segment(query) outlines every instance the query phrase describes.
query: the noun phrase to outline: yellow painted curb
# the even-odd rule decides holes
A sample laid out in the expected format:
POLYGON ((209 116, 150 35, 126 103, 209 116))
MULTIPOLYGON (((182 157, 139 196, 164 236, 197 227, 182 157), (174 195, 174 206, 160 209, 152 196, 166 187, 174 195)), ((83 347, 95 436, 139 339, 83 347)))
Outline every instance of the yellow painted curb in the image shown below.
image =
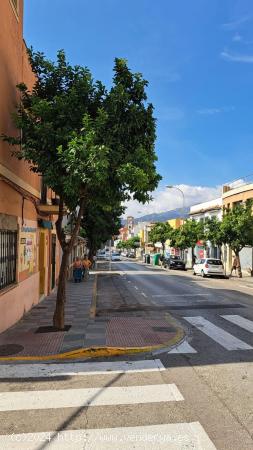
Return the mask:
POLYGON ((153 346, 137 347, 94 347, 82 348, 75 350, 58 354, 53 355, 37 356, 28 356, 0 357, 0 362, 9 361, 45 361, 56 360, 90 358, 118 356, 126 354, 142 353, 157 350, 171 346, 174 346, 182 340, 185 334, 183 329, 179 327, 175 319, 168 313, 165 315, 167 321, 171 323, 175 326, 177 330, 175 336, 167 342, 162 344, 153 346))
POLYGON ((95 274, 94 285, 93 283, 92 300, 90 310, 90 316, 91 318, 95 318, 96 314, 97 296, 97 286, 98 274, 95 274))

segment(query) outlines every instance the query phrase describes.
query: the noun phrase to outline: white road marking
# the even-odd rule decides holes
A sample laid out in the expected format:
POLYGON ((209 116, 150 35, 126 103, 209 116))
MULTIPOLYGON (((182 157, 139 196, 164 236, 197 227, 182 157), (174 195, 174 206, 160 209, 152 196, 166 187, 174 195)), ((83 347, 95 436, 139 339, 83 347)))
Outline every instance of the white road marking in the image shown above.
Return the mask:
POLYGON ((241 316, 237 315, 222 315, 220 316, 227 320, 252 333, 253 333, 253 321, 251 321, 241 316))
POLYGON ((204 293, 195 293, 193 294, 162 294, 152 295, 152 297, 187 297, 204 296, 209 296, 212 294, 204 293))
POLYGON ((240 284, 239 285, 239 286, 244 288, 247 289, 253 289, 253 286, 245 285, 247 286, 240 284))
POLYGON ((190 354, 197 353, 197 351, 186 341, 185 341, 179 345, 168 352, 168 354, 190 354))
POLYGON ((0 411, 31 410, 54 408, 63 408, 108 405, 131 404, 140 404, 158 402, 181 401, 184 399, 175 384, 163 384, 159 385, 133 386, 99 388, 70 389, 38 391, 0 392, 0 411))
POLYGON ((130 373, 139 372, 144 372, 165 370, 165 368, 159 359, 153 360, 131 361, 103 362, 74 363, 56 364, 25 364, 15 365, 11 364, 7 365, 0 365, 0 378, 30 378, 66 376, 78 376, 102 374, 130 373))
POLYGON ((137 290, 138 290, 140 289, 136 286, 133 287, 137 290))
POLYGON ((182 448, 191 448, 195 450, 216 450, 216 448, 199 422, 193 422, 189 423, 179 423, 156 425, 112 428, 71 430, 56 432, 45 432, 21 434, 3 435, 0 436, 0 448, 7 450, 37 450, 42 444, 51 450, 68 450, 73 447, 76 450, 82 450, 87 447, 90 450, 117 450, 120 448, 126 450, 144 450, 164 450, 168 449, 175 450, 182 450, 182 448))
POLYGON ((252 350, 253 348, 251 346, 239 339, 215 325, 201 316, 195 316, 193 317, 184 317, 184 319, 193 325, 205 334, 229 351, 234 350, 252 350))
POLYGON ((146 298, 147 298, 147 296, 144 292, 140 293, 146 298))

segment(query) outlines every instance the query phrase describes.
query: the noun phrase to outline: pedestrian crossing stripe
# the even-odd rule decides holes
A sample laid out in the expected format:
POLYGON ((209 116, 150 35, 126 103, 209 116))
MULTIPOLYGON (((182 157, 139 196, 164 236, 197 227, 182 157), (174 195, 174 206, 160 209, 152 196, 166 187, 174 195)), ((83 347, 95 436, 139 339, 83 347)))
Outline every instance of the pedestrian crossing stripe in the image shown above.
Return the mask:
POLYGON ((169 351, 168 354, 194 354, 198 352, 186 341, 184 341, 176 347, 169 351))
POLYGON ((221 315, 221 317, 242 328, 252 333, 253 333, 253 321, 251 321, 241 316, 237 315, 221 315))
POLYGON ((229 351, 236 350, 252 350, 253 347, 244 342, 221 328, 215 325, 211 322, 201 316, 195 316, 191 317, 184 317, 184 319, 194 326, 199 330, 208 336, 224 348, 229 351))
POLYGON ((126 361, 106 362, 94 362, 45 364, 47 363, 31 364, 24 364, 14 365, 12 364, 0 365, 0 378, 36 378, 68 376, 77 376, 98 375, 122 373, 151 372, 166 370, 159 358, 153 360, 126 361))
POLYGON ((96 429, 71 430, 56 432, 46 432, 5 435, 0 435, 0 448, 7 450, 36 450, 39 448, 50 448, 50 450, 68 450, 73 447, 76 450, 82 450, 86 448, 90 450, 117 450, 121 449, 128 450, 144 450, 154 450, 164 450, 168 449, 179 450, 183 448, 193 448, 196 450, 216 450, 216 448, 199 422, 192 422, 190 423, 179 423, 143 426, 96 429))
POLYGON ((139 404, 159 402, 183 401, 184 399, 175 384, 158 384, 156 385, 112 387, 52 390, 3 392, 0 393, 0 411, 34 410, 66 408, 73 407, 85 407, 126 404, 139 404))

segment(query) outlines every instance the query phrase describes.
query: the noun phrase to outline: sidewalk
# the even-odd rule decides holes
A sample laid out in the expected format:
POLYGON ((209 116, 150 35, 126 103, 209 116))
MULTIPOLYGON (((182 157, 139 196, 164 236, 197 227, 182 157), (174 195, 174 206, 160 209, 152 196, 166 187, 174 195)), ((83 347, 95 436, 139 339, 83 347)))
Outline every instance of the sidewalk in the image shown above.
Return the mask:
POLYGON ((86 330, 89 319, 89 312, 92 295, 94 276, 91 275, 88 281, 76 284, 71 281, 67 282, 67 300, 65 308, 65 324, 72 327, 67 331, 52 331, 52 322, 55 305, 56 295, 55 293, 49 296, 37 305, 32 308, 17 324, 0 334, 0 356, 38 356, 56 354, 61 352, 65 352, 71 349, 83 347, 84 343, 86 330))
POLYGON ((101 271, 98 276, 98 280, 94 290, 95 277, 92 273, 88 281, 78 284, 67 282, 67 297, 65 318, 65 325, 71 327, 67 331, 55 331, 52 326, 52 321, 56 294, 51 295, 37 305, 15 325, 0 335, 0 360, 16 357, 21 360, 26 357, 34 359, 46 359, 51 356, 78 358, 97 356, 110 356, 128 353, 145 352, 172 346, 181 341, 184 336, 184 331, 169 314, 150 305, 147 299, 139 300, 131 293, 119 274, 113 273, 106 273, 101 271), (96 316, 92 317, 90 310, 92 300, 96 291, 96 316))

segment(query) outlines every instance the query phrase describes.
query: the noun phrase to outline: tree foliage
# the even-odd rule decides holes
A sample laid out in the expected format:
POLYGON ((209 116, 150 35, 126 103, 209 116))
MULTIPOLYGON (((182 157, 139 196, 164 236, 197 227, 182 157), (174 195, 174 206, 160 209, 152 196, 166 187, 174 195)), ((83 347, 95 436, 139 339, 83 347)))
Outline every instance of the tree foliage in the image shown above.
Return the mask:
POLYGON ((168 222, 157 222, 152 228, 150 232, 149 233, 149 241, 154 244, 159 241, 162 245, 163 251, 163 255, 164 253, 166 240, 170 239, 171 235, 172 235, 173 229, 168 222))
POLYGON ((110 90, 106 90, 103 84, 93 80, 91 73, 87 68, 79 66, 71 66, 66 60, 64 51, 58 51, 56 63, 48 60, 43 53, 35 52, 31 49, 29 55, 32 68, 36 76, 36 83, 31 93, 24 84, 17 85, 21 95, 20 106, 14 115, 17 128, 23 132, 18 136, 3 136, 9 143, 15 145, 15 156, 29 162, 31 170, 43 175, 46 184, 60 196, 59 216, 56 225, 57 233, 63 252, 58 286, 56 308, 54 316, 54 325, 62 329, 64 325, 65 283, 67 270, 68 257, 73 246, 84 214, 89 215, 88 209, 93 200, 103 193, 117 204, 133 197, 141 202, 150 200, 150 194, 157 186, 160 178, 156 170, 155 137, 155 122, 152 105, 147 103, 146 87, 148 83, 139 73, 132 73, 123 59, 115 59, 113 83, 110 90), (76 222, 70 242, 66 241, 63 225, 64 204, 72 213, 79 206, 79 213, 76 217, 76 222))

